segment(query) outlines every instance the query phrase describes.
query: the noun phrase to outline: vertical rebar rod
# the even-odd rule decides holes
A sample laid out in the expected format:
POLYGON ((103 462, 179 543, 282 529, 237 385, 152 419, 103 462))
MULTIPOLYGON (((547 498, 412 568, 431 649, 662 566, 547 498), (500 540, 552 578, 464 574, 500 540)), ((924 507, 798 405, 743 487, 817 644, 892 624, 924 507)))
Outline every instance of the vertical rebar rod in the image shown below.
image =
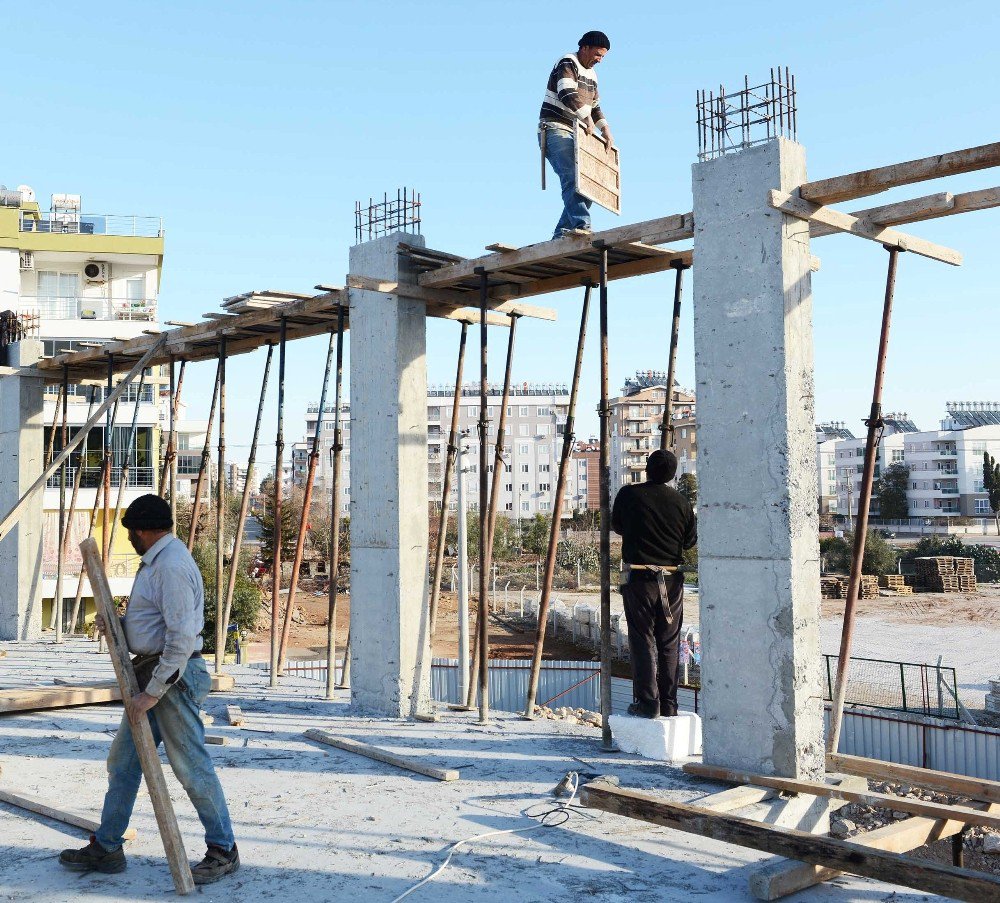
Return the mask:
POLYGON ((272 586, 270 652, 270 687, 276 687, 278 678, 279 608, 281 573, 282 517, 284 435, 283 431, 287 326, 286 318, 281 316, 279 336, 279 359, 277 417, 275 452, 273 522, 272 586))
POLYGON ((249 453, 246 473, 240 508, 236 524, 233 548, 230 560, 230 566, 223 609, 222 622, 227 625, 231 614, 233 596, 238 573, 244 532, 254 480, 254 472, 261 424, 274 347, 272 343, 268 343, 268 347, 253 435, 249 453))
POLYGON ((605 750, 612 750, 612 737, 609 719, 611 708, 611 638, 610 631, 611 611, 610 500, 610 429, 608 335, 608 291, 607 287, 608 249, 603 242, 595 243, 600 253, 599 297, 600 347, 600 462, 599 466, 600 512, 600 663, 601 680, 600 695, 602 722, 602 743, 605 750))
MULTIPOLYGON (((64 538, 64 544, 68 545, 69 536, 75 515, 79 491, 81 486, 86 452, 85 441, 82 449, 79 453, 77 466, 74 476, 74 482, 67 517, 67 528, 64 538)), ((76 633, 76 620, 78 616, 79 594, 75 600, 69 627, 69 633, 76 633)), ((89 422, 92 413, 96 395, 96 388, 92 385, 85 422, 89 422)), ((81 578, 83 570, 81 563, 81 578)))
POLYGON ((219 380, 222 364, 221 359, 216 370, 216 375, 210 407, 205 436, 195 488, 195 496, 193 504, 187 544, 188 551, 192 550, 196 541, 202 504, 202 488, 204 479, 210 460, 211 438, 219 392, 219 380))
POLYGON ((855 610, 858 600, 876 458, 883 427, 881 402, 896 277, 899 248, 886 246, 889 256, 882 320, 870 414, 866 422, 867 432, 863 470, 853 544, 853 551, 833 698, 831 706, 830 728, 827 739, 827 752, 834 753, 838 750, 853 636, 855 610))
POLYGON ((488 504, 487 444, 488 434, 487 400, 488 388, 487 353, 488 349, 487 324, 488 276, 484 268, 478 267, 476 271, 480 278, 480 372, 479 453, 479 509, 480 531, 479 539, 478 628, 480 656, 478 672, 479 694, 479 722, 486 723, 489 717, 488 680, 489 646, 488 633, 488 553, 489 527, 487 510, 488 504))
MULTIPOLYGON (((110 552, 110 527, 109 523, 112 458, 112 441, 113 429, 111 408, 106 414, 106 424, 104 440, 104 467, 102 475, 103 487, 102 553, 102 562, 107 571, 110 552)), ((107 380, 106 391, 108 395, 112 392, 114 365, 114 355, 109 353, 108 357, 107 380)))
POLYGON ((429 636, 432 644, 436 633, 436 621, 439 602, 449 511, 449 498, 451 490, 452 476, 457 456, 458 428, 465 354, 467 339, 468 323, 462 322, 452 410, 442 483, 442 499, 438 527, 438 534, 433 565, 429 609, 429 636))
POLYGON ((585 286, 579 333, 561 454, 557 479, 553 517, 550 525, 549 542, 546 555, 544 576, 539 599, 536 633, 524 713, 525 718, 533 717, 540 673, 549 603, 556 561, 560 523, 568 471, 572 455, 574 440, 575 413, 584 351, 592 285, 588 282, 585 286))
POLYGON ((136 441, 139 403, 144 385, 145 379, 145 370, 140 375, 135 403, 122 467, 119 468, 119 475, 118 490, 115 507, 110 529, 110 545, 113 547, 121 512, 125 490, 127 486, 130 463, 136 441))
POLYGON ((279 651, 279 675, 284 674, 284 663, 287 650, 293 611, 303 556, 317 468, 320 457, 320 447, 322 426, 329 381, 336 345, 336 332, 330 331, 327 354, 322 379, 319 408, 304 488, 301 515, 297 533, 289 588, 286 601, 279 651))
POLYGON ((660 448, 664 450, 672 449, 674 445, 674 432, 672 418, 677 349, 678 348, 682 297, 682 286, 683 272, 688 266, 679 260, 675 260, 670 265, 675 271, 675 278, 672 321, 669 351, 665 402, 660 429, 661 433, 660 448))
MULTIPOLYGON (((56 576, 53 598, 53 614, 55 621, 55 642, 61 644, 63 637, 63 574, 67 528, 66 509, 66 498, 67 460, 59 469, 59 519, 56 576)), ((69 366, 64 364, 61 390, 62 410, 61 449, 68 445, 68 405, 69 383, 69 366)))
POLYGON ((223 552, 225 517, 225 491, 226 487, 225 460, 226 369, 227 341, 224 336, 219 339, 219 415, 217 459, 216 502, 216 530, 215 611, 216 620, 214 665, 216 674, 221 672, 226 638, 226 626, 222 617, 222 604, 224 580, 224 556, 223 552))
MULTIPOLYGON (((340 549, 339 533, 340 525, 340 478, 341 454, 343 449, 340 416, 342 400, 345 305, 341 302, 338 306, 335 390, 334 397, 335 418, 331 486, 332 503, 330 549, 328 569, 329 582, 328 589, 327 663, 326 698, 333 699, 336 673, 336 623, 339 589, 338 584, 340 549)), ((346 672, 346 650, 344 667, 346 672)))

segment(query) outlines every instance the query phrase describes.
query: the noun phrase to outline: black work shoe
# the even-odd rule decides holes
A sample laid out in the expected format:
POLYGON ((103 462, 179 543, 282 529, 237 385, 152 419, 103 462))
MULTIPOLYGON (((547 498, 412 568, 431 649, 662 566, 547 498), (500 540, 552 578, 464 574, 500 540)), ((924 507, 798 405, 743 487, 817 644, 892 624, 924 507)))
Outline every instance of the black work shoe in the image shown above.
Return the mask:
POLYGON ((642 708, 639 703, 633 703, 628 706, 627 711, 628 715, 642 718, 653 719, 657 717, 657 713, 650 713, 642 708))
POLYGON ((240 865, 238 850, 235 844, 229 852, 215 845, 209 845, 204 859, 191 869, 195 885, 202 885, 212 883, 237 870, 240 865))
POLYGON ((89 845, 79 850, 68 849, 61 852, 58 861, 65 867, 73 871, 84 872, 95 871, 106 874, 115 874, 124 871, 126 867, 126 860, 123 849, 112 851, 107 850, 97 842, 95 836, 91 835, 89 845))

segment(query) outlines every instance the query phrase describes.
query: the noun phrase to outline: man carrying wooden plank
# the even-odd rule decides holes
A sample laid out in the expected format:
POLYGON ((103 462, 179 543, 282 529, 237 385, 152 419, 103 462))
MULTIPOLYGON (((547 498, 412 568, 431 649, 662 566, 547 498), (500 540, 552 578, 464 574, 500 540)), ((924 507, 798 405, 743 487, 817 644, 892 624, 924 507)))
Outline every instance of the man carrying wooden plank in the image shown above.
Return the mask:
MULTIPOLYGON (((133 717, 148 717, 156 745, 162 741, 171 767, 193 803, 204 828, 208 850, 203 860, 191 869, 195 884, 208 884, 238 869, 240 862, 225 796, 206 748, 200 708, 212 685, 201 652, 204 623, 204 589, 200 571, 184 544, 170 532, 173 525, 169 503, 155 494, 147 494, 135 500, 121 517, 133 548, 142 558, 122 624, 141 691, 130 700, 133 717)), ((59 861, 68 869, 85 872, 118 873, 127 867, 122 846, 143 773, 126 712, 112 744, 108 759, 109 786, 105 798, 100 825, 87 848, 62 851, 59 861)), ((103 621, 98 615, 98 629, 103 632, 103 621)))
POLYGON ((592 202, 576 191, 575 125, 578 121, 589 134, 599 127, 606 146, 610 148, 614 142, 611 130, 600 108, 595 67, 610 49, 610 41, 602 31, 589 31, 580 38, 578 52, 566 54, 555 65, 550 73, 541 109, 538 134, 542 157, 544 188, 544 161, 548 160, 560 181, 564 209, 552 237, 559 238, 566 234, 585 234, 591 231, 590 207, 592 202))
POLYGON ((688 500, 668 484, 676 475, 677 459, 671 451, 657 450, 649 454, 646 465, 646 483, 625 485, 618 491, 612 512, 611 528, 622 536, 622 593, 629 636, 635 702, 628 707, 628 714, 648 718, 677 716, 679 641, 683 616, 683 575, 679 570, 685 550, 694 546, 697 540, 696 518, 688 500))

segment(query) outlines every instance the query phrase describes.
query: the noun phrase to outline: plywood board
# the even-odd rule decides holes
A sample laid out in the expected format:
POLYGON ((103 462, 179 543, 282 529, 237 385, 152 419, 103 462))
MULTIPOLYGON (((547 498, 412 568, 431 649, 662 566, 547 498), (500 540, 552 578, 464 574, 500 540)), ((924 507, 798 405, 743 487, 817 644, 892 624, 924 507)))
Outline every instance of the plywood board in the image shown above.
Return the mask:
POLYGON ((575 135, 576 183, 578 193, 617 215, 621 214, 620 157, 618 148, 613 145, 609 148, 605 145, 604 141, 594 134, 589 134, 577 123, 575 135))

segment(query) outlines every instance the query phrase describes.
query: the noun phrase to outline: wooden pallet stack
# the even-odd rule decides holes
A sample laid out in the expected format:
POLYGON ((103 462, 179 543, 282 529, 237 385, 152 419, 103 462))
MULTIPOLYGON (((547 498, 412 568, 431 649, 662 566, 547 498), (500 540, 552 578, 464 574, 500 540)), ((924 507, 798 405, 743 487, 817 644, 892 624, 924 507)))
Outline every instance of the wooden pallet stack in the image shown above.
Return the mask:
POLYGON ((976 592, 977 586, 974 571, 974 560, 970 558, 958 558, 951 556, 930 556, 915 559, 915 587, 926 592, 976 592))
POLYGON ((874 575, 866 575, 862 574, 859 592, 860 599, 869 599, 878 598, 879 594, 879 578, 874 575))
POLYGON ((913 590, 912 586, 908 585, 904 576, 899 574, 887 574, 879 577, 879 584, 880 588, 887 589, 899 594, 912 594, 913 590))
POLYGON ((848 584, 846 578, 834 576, 821 576, 821 598, 826 599, 847 599, 847 594, 848 584))

